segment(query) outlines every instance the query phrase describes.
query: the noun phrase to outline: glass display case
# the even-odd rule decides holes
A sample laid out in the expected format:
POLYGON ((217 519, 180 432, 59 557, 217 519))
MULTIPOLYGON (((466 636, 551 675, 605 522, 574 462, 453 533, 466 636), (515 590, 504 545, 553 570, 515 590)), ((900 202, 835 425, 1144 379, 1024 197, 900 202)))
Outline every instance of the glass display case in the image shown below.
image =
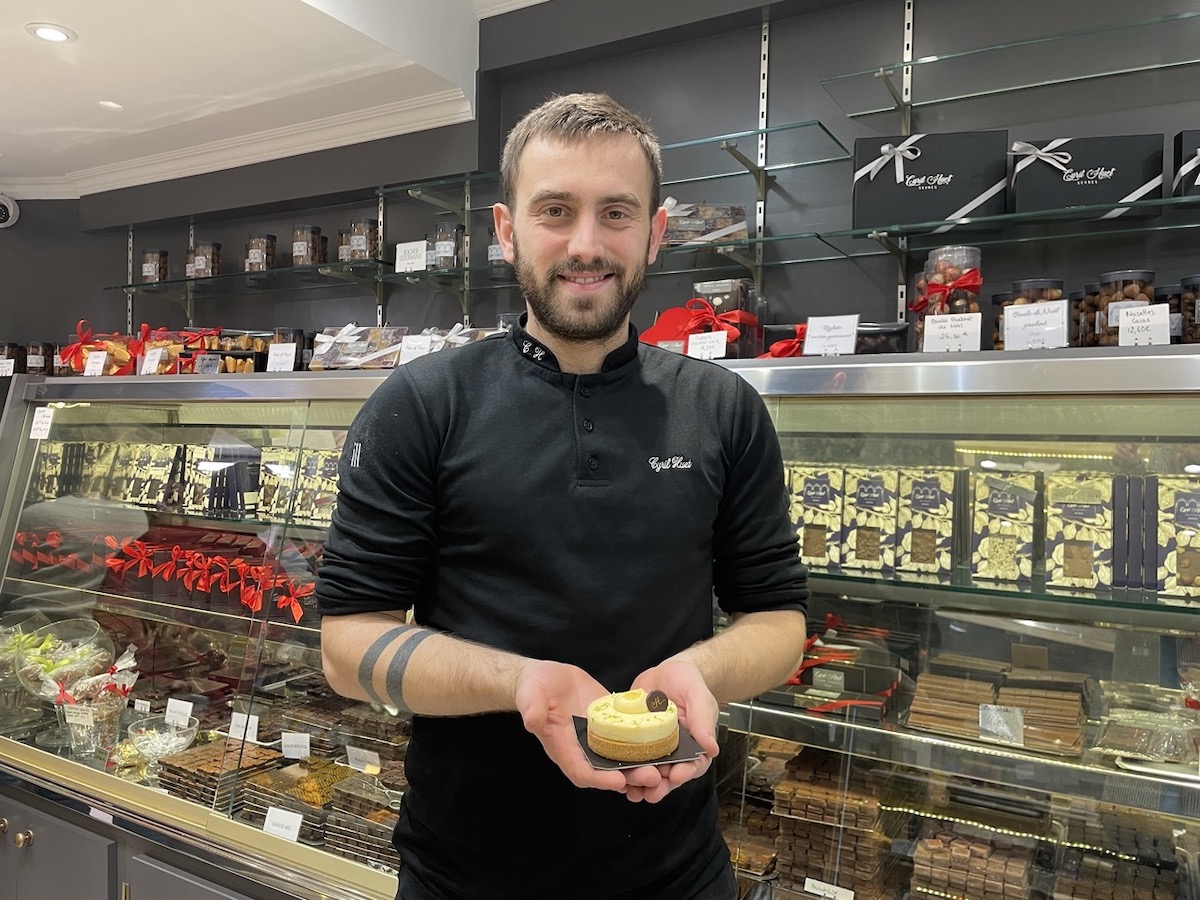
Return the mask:
MULTIPOLYGON (((724 709, 719 774, 723 825, 747 897, 1194 897, 1200 798, 1200 575, 1200 427, 1188 411, 1200 386, 1200 355, 1175 347, 988 354, 728 362, 767 399, 783 446, 792 511, 813 589, 806 659, 790 683, 724 709)), ((8 556, 0 589, 0 771, 66 798, 101 807, 150 834, 199 846, 245 875, 300 896, 390 898, 396 889, 389 828, 403 797, 404 716, 334 696, 322 676, 311 589, 336 491, 336 456, 353 414, 385 375, 352 374, 17 380, 0 431, 0 458, 13 462, 0 528, 8 556)))

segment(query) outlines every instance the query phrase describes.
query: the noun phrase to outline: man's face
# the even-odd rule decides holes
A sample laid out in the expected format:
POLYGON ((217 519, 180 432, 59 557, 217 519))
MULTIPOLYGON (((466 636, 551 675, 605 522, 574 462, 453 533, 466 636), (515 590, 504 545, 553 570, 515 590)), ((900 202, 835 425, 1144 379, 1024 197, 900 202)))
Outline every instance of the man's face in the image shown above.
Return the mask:
POLYGON ((665 212, 649 209, 651 182, 649 165, 636 139, 629 135, 606 135, 567 143, 536 138, 527 145, 519 158, 513 210, 499 203, 495 210, 497 232, 507 260, 513 264, 533 319, 551 334, 570 342, 602 341, 624 331, 631 308, 643 286, 647 264, 655 259, 665 226, 665 212))

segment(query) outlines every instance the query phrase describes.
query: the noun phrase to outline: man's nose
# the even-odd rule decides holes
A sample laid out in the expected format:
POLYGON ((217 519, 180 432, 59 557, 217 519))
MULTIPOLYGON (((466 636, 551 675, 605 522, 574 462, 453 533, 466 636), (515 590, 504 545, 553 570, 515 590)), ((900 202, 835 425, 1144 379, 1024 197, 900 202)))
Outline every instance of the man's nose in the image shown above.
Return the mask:
POLYGON ((604 256, 600 224, 593 218, 589 216, 582 216, 577 219, 571 232, 567 248, 570 258, 587 263, 604 256))

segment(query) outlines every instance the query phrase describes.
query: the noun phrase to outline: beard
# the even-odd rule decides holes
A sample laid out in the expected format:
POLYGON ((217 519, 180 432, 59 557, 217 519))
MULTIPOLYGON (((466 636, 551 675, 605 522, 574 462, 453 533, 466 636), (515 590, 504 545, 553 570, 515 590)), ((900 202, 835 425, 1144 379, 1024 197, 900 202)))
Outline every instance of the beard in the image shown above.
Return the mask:
POLYGON ((562 340, 575 343, 601 342, 621 332, 626 326, 626 320, 645 283, 647 265, 644 258, 640 259, 631 272, 615 261, 599 258, 587 263, 571 260, 551 266, 542 278, 522 258, 514 240, 514 267, 518 282, 534 318, 546 331, 562 340), (561 274, 582 275, 611 273, 611 283, 605 291, 579 297, 564 297, 557 279, 561 274))

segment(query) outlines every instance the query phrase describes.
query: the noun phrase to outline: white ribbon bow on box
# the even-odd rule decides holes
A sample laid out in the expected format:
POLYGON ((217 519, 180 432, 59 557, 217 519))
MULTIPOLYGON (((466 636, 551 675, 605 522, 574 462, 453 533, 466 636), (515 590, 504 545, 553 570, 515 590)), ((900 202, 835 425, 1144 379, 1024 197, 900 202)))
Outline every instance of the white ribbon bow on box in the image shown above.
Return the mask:
POLYGON ((898 145, 885 144, 880 147, 880 156, 871 163, 855 171, 854 182, 867 175, 871 181, 890 161, 894 161, 895 169, 895 180, 898 184, 904 182, 904 159, 914 161, 921 156, 921 148, 913 146, 926 135, 915 133, 898 145))
MULTIPOLYGON (((1176 189, 1182 180, 1190 175, 1194 171, 1200 168, 1200 149, 1197 149, 1195 155, 1180 167, 1172 183, 1172 193, 1176 189)), ((1200 172, 1198 172, 1193 186, 1200 186, 1200 172)))
POLYGON ((335 335, 318 334, 314 335, 314 343, 313 356, 321 355, 328 351, 335 343, 350 343, 358 340, 358 335, 365 330, 367 326, 359 326, 355 323, 348 323, 335 335))
POLYGON ((1032 144, 1022 141, 1015 141, 1012 145, 1011 154, 1026 157, 1017 163, 1014 176, 1036 160, 1040 160, 1047 163, 1064 172, 1072 160, 1072 155, 1065 151, 1053 152, 1058 147, 1062 146, 1068 142, 1070 138, 1062 138, 1053 140, 1046 144, 1045 148, 1039 148, 1032 144))

